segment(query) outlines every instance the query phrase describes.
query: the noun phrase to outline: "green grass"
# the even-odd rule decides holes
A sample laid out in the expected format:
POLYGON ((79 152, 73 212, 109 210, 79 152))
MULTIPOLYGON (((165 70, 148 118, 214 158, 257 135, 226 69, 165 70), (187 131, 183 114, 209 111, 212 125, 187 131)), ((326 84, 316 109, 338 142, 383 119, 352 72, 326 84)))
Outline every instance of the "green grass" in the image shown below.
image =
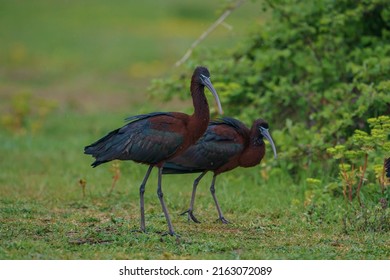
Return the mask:
MULTIPOLYGON (((159 104, 146 99, 144 92, 150 80, 173 70, 172 66, 184 53, 189 46, 217 17, 215 11, 222 2, 198 1, 140 1, 135 8, 129 1, 119 1, 114 5, 108 6, 105 1, 63 2, 41 0, 23 4, 16 1, 1 1, 0 6, 0 99, 0 117, 21 118, 22 124, 13 126, 0 125, 0 259, 389 259, 389 232, 346 230, 340 218, 327 221, 309 220, 304 205, 306 186, 295 177, 304 177, 303 171, 293 176, 277 166, 270 170, 258 167, 233 171, 218 177, 216 187, 218 197, 226 218, 233 223, 226 225, 216 222, 217 214, 209 189, 211 174, 207 175, 199 185, 194 214, 203 222, 199 224, 190 223, 180 213, 188 208, 194 175, 176 176, 163 176, 163 190, 175 229, 181 235, 180 242, 169 236, 161 236, 168 229, 156 193, 156 170, 150 176, 145 197, 147 233, 139 233, 139 185, 148 167, 130 162, 121 162, 121 177, 111 195, 112 172, 110 163, 94 169, 90 168, 91 158, 83 154, 83 148, 109 131, 122 125, 126 116, 157 110, 189 109, 181 104, 159 104), (12 98, 21 93, 31 93, 31 100, 21 106, 13 104, 12 98), (58 106, 50 113, 41 113, 48 108, 39 102, 40 98, 53 100, 58 106), (79 183, 80 178, 86 180, 85 198, 79 183), (264 175, 271 175, 269 180, 264 180, 264 175), (157 6, 149 10, 151 3, 157 6)), ((227 48, 239 42, 245 32, 258 21, 259 4, 247 3, 227 21, 235 27, 232 33, 221 27, 201 45, 206 48, 217 47, 227 48)), ((268 153, 266 160, 273 157, 268 153)))
POLYGON ((225 225, 216 221, 217 213, 208 189, 211 179, 210 174, 199 184, 194 213, 202 220, 201 224, 188 223, 186 217, 178 215, 188 207, 194 175, 177 176, 169 175, 163 177, 163 189, 175 229, 181 236, 180 242, 169 236, 161 236, 168 229, 156 194, 156 172, 154 171, 148 183, 145 197, 147 234, 137 232, 139 224, 138 188, 147 167, 130 162, 120 163, 121 176, 113 192, 109 195, 112 180, 109 163, 94 169, 90 168, 91 158, 82 154, 82 147, 110 129, 121 125, 121 115, 115 114, 94 116, 53 114, 46 122, 45 129, 35 135, 15 136, 3 132, 0 137, 0 152, 6 161, 2 161, 0 183, 0 259, 385 259, 389 258, 389 233, 352 231, 345 233, 341 221, 319 223, 306 220, 304 206, 294 205, 293 201, 303 201, 305 187, 294 184, 287 174, 267 180, 262 179, 260 167, 236 170, 221 176, 217 179, 217 194, 226 218, 233 223, 225 225), (79 183, 80 178, 87 181, 85 198, 79 183))

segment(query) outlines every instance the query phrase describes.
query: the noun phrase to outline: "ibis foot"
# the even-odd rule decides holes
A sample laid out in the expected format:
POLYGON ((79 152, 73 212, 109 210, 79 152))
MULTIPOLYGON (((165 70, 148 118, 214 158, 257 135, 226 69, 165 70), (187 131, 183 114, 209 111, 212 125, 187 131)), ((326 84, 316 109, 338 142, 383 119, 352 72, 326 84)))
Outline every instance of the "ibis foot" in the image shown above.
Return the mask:
POLYGON ((217 221, 221 221, 223 224, 227 224, 231 223, 222 216, 218 218, 217 221))
POLYGON ((196 223, 201 223, 194 215, 192 210, 190 209, 187 210, 180 214, 180 215, 184 215, 187 214, 188 220, 189 221, 191 220, 196 223))
POLYGON ((180 239, 181 236, 178 234, 174 232, 166 232, 162 234, 162 236, 166 236, 169 235, 175 237, 177 238, 175 239, 180 239))

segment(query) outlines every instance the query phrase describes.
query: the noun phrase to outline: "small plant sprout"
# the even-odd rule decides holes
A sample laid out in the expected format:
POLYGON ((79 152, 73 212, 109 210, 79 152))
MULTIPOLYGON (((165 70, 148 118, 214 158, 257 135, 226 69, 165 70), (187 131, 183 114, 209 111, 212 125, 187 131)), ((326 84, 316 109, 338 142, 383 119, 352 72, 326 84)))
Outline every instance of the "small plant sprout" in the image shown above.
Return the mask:
POLYGON ((109 195, 111 194, 115 186, 117 181, 119 180, 121 175, 120 167, 120 163, 119 161, 115 161, 111 164, 110 171, 113 174, 112 179, 113 179, 110 191, 109 190, 109 195))
POLYGON ((86 194, 85 189, 86 189, 86 185, 87 183, 85 179, 80 179, 79 182, 79 184, 82 189, 83 198, 85 198, 86 194))

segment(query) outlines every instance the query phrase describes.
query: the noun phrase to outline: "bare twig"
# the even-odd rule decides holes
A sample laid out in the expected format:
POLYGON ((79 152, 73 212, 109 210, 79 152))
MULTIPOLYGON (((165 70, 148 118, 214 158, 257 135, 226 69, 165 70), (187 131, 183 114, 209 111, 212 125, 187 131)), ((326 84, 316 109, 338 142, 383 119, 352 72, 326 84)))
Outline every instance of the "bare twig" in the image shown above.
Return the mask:
POLYGON ((235 4, 227 8, 226 10, 212 25, 203 33, 201 35, 196 41, 195 40, 182 58, 175 63, 175 66, 179 66, 185 62, 191 55, 196 46, 202 42, 208 35, 230 15, 233 11, 241 6, 245 1, 246 0, 238 0, 235 4))

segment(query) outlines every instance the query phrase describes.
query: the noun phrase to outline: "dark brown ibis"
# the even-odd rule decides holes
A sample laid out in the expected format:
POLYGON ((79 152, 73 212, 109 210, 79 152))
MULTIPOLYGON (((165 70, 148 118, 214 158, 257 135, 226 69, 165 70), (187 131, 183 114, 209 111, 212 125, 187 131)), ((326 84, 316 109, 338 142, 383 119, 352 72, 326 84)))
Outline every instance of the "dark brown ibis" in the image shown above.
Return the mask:
POLYGON ((208 103, 203 89, 207 87, 214 96, 217 103, 220 114, 222 114, 222 109, 218 95, 210 80, 210 74, 207 68, 201 66, 196 68, 192 76, 190 89, 192 97, 194 109, 194 113, 190 115, 178 112, 157 112, 134 116, 127 118, 128 123, 122 127, 111 132, 102 138, 90 145, 85 147, 84 152, 93 156, 96 160, 92 164, 93 167, 112 160, 130 160, 149 165, 148 169, 140 187, 140 202, 141 218, 140 223, 141 231, 145 232, 144 196, 145 186, 153 167, 158 167, 158 180, 157 193, 167 222, 170 236, 175 234, 167 208, 163 198, 162 185, 162 167, 166 161, 173 158, 183 152, 200 138, 206 130, 209 122, 210 116, 208 103))
POLYGON ((220 174, 239 167, 252 167, 260 163, 265 154, 265 144, 263 140, 265 138, 270 142, 276 159, 277 155, 276 150, 273 140, 268 131, 268 123, 261 119, 255 120, 250 130, 241 122, 233 118, 225 117, 221 119, 210 123, 204 135, 192 146, 179 156, 167 161, 163 168, 163 174, 171 174, 202 173, 194 180, 190 206, 188 210, 183 212, 188 214, 188 220, 192 219, 194 222, 199 223, 198 219, 193 215, 194 204, 197 185, 204 175, 210 170, 214 173, 210 189, 213 198, 218 212, 219 218, 223 223, 229 223, 224 217, 215 194, 215 185, 216 177, 220 174))

